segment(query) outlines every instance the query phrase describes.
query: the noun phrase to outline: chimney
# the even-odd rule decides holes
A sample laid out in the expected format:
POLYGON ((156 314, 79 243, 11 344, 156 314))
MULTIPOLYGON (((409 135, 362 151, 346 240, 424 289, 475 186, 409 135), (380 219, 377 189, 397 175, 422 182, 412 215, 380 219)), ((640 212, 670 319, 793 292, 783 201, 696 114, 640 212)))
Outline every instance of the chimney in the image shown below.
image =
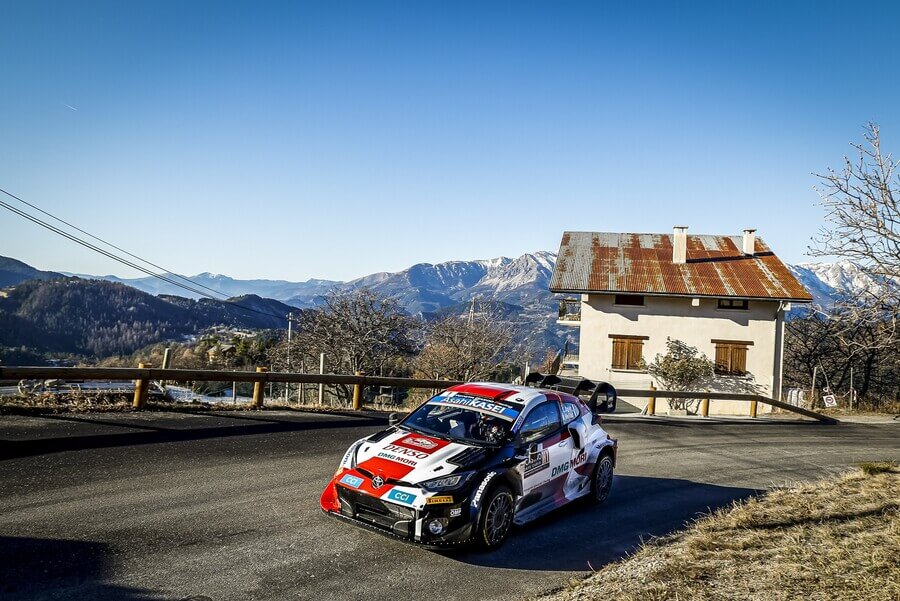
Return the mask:
POLYGON ((755 253, 755 229, 743 229, 743 253, 748 256, 753 256, 755 253))
POLYGON ((687 226, 675 226, 673 233, 673 255, 672 260, 674 264, 685 264, 686 262, 687 226))

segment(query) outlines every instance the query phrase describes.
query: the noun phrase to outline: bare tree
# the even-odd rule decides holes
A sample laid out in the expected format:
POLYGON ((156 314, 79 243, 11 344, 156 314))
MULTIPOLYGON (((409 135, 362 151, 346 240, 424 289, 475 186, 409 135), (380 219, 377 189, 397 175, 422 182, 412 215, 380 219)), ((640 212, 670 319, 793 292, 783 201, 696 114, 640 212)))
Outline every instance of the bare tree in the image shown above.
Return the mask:
POLYGON ((367 287, 355 290, 329 293, 324 299, 322 306, 316 310, 302 312, 298 322, 296 337, 297 347, 312 358, 317 357, 320 352, 325 352, 336 371, 378 373, 389 359, 398 356, 411 356, 416 352, 415 333, 419 327, 419 322, 407 314, 395 299, 380 295, 367 287))
POLYGON ((900 354, 900 343, 893 333, 894 325, 892 321, 875 319, 849 301, 829 308, 818 307, 788 322, 785 353, 785 381, 788 385, 809 389, 813 384, 813 374, 818 372, 825 381, 820 380, 819 385, 826 384, 836 393, 849 390, 851 378, 861 401, 874 408, 878 407, 883 400, 894 401, 897 396, 896 376, 900 354))
MULTIPOLYGON (((420 327, 419 321, 407 314, 395 299, 383 296, 367 288, 333 292, 325 296, 321 307, 300 313, 289 350, 285 337, 269 354, 274 366, 286 367, 290 353, 291 366, 296 369, 303 361, 308 365, 318 365, 319 353, 325 353, 328 367, 335 373, 355 373, 382 374, 397 357, 411 357, 417 349, 416 335, 420 327)), ((350 388, 337 386, 332 389, 343 400, 349 399, 350 388)))
POLYGON ((839 171, 830 168, 825 174, 816 174, 822 184, 817 189, 825 209, 828 226, 822 228, 810 251, 813 256, 842 256, 854 261, 869 273, 894 280, 900 277, 900 179, 896 173, 897 163, 891 155, 882 153, 878 124, 869 123, 864 134, 865 143, 852 145, 857 151, 856 158, 845 157, 843 169, 839 171))
MULTIPOLYGON (((788 372, 795 382, 806 380, 811 384, 813 369, 818 366, 841 385, 849 379, 850 370, 855 368, 862 397, 872 387, 880 389, 879 367, 893 361, 898 349, 898 315, 900 311, 900 176, 897 171, 898 164, 891 154, 882 152, 879 126, 871 122, 865 128, 864 143, 852 144, 856 157, 845 157, 842 169, 819 174, 820 184, 817 189, 826 212, 826 224, 814 240, 809 253, 814 256, 837 256, 850 259, 877 283, 874 287, 842 299, 831 307, 816 307, 804 318, 788 324, 787 354, 788 372)), ((887 385, 896 391, 896 380, 887 385)))
POLYGON ((416 370, 425 377, 467 381, 482 379, 497 375, 505 369, 500 365, 511 349, 512 324, 500 320, 495 313, 484 307, 476 312, 474 303, 472 309, 466 316, 449 315, 434 322, 426 329, 425 346, 415 362, 416 370))

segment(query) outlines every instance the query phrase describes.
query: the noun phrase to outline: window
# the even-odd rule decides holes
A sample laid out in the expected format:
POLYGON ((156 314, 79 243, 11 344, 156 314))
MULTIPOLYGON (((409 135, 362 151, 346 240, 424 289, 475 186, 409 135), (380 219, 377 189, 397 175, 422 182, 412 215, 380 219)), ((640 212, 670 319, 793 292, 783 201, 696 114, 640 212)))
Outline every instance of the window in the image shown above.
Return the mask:
POLYGON ((569 402, 565 402, 562 406, 563 423, 567 424, 571 422, 576 419, 580 415, 580 411, 577 405, 569 402))
POLYGON ((521 429, 521 435, 522 441, 527 443, 538 440, 560 428, 560 413, 557 401, 548 401, 534 408, 525 419, 521 429))
POLYGON ((743 310, 748 310, 749 305, 748 300, 744 299, 718 299, 718 309, 743 310))
POLYGON ((611 367, 614 369, 633 370, 643 370, 644 366, 642 357, 643 345, 643 341, 649 338, 645 336, 626 336, 610 335, 612 342, 612 363, 611 367))
POLYGON ((644 306, 644 297, 640 295, 618 294, 615 295, 614 304, 619 305, 640 306, 644 306))
POLYGON ((711 340, 715 345, 715 373, 722 375, 743 375, 747 373, 746 368, 746 360, 748 348, 753 342, 741 341, 711 340))

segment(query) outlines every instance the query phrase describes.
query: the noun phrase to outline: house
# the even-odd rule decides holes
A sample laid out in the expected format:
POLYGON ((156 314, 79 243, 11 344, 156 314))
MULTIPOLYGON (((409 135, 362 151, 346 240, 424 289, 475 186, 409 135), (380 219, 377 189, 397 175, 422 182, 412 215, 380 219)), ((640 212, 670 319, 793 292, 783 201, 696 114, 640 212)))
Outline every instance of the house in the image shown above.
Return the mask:
MULTIPOLYGON (((754 391, 777 398, 781 397, 785 315, 793 303, 810 303, 813 297, 751 228, 739 236, 715 235, 688 235, 686 227, 675 227, 672 234, 564 232, 549 290, 567 295, 561 306, 558 323, 578 328, 579 353, 564 360, 584 378, 607 381, 619 388, 648 388, 652 381, 644 366, 666 350, 667 338, 678 339, 700 350, 716 362, 715 379, 703 385, 711 390, 739 392, 754 391)), ((746 414, 747 404, 739 401, 714 401, 709 413, 746 414)), ((665 401, 659 400, 656 407, 666 409, 665 401)))
POLYGON ((208 363, 211 365, 225 361, 233 357, 236 353, 236 346, 231 344, 217 344, 208 349, 207 353, 208 357, 208 363))

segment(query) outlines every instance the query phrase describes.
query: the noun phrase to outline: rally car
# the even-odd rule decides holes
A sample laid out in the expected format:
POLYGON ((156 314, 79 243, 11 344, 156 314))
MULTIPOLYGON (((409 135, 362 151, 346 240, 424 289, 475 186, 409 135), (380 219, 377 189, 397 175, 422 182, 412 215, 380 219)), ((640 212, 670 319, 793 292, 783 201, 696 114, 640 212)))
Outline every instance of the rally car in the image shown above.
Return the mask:
MULTIPOLYGON (((576 499, 586 497, 600 504, 610 494, 618 444, 602 429, 596 412, 615 407, 615 390, 583 380, 571 392, 594 391, 589 402, 562 390, 492 383, 472 383, 453 386, 431 398, 400 421, 351 445, 321 497, 321 507, 328 514, 436 549, 473 542, 489 549, 502 545, 513 524, 523 524, 576 499), (597 406, 597 395, 606 394, 601 407, 597 406)), ((538 377, 544 382, 558 378, 538 377)))

